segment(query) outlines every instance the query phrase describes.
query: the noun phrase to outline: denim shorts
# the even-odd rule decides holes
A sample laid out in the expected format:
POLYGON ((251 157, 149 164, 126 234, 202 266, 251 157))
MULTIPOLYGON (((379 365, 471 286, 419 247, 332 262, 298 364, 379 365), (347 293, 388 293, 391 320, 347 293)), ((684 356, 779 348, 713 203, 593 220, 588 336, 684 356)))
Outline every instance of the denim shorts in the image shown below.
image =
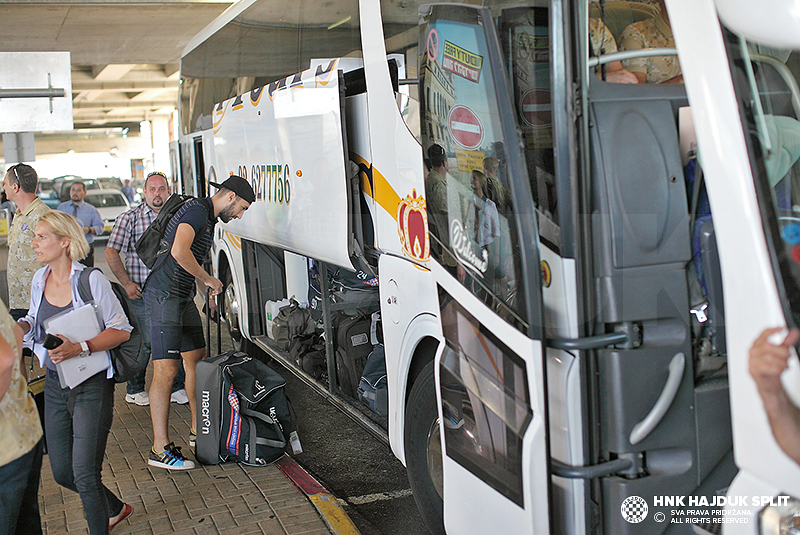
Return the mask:
POLYGON ((181 359, 181 353, 205 347, 205 341, 201 318, 194 301, 191 297, 175 297, 166 292, 153 288, 146 288, 143 296, 147 313, 150 318, 151 350, 152 360, 167 359, 181 359))

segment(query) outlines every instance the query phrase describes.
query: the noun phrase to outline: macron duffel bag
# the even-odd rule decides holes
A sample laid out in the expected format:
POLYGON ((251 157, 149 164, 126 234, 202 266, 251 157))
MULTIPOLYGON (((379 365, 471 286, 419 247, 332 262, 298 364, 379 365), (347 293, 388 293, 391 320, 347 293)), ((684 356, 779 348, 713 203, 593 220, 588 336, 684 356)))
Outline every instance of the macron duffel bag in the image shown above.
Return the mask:
POLYGON ((196 371, 196 385, 198 416, 198 426, 196 444, 196 457, 201 463, 210 464, 233 461, 251 465, 265 465, 278 460, 285 452, 292 423, 287 399, 284 391, 285 381, 280 375, 265 364, 242 352, 232 351, 199 362, 196 371))

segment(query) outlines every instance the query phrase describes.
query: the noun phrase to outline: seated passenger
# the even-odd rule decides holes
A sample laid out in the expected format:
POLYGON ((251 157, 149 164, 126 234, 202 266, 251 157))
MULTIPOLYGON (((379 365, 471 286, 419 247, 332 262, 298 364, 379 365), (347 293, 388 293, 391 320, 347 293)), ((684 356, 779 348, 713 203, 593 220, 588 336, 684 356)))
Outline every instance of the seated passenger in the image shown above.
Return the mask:
MULTIPOLYGON (((660 7, 659 0, 623 0, 637 3, 639 3, 651 5, 660 9, 660 7)), ((618 1, 616 0, 606 0, 609 1, 618 1)))
MULTIPOLYGON (((620 50, 633 50, 649 48, 674 48, 675 45, 664 0, 658 0, 660 14, 651 19, 645 20, 631 24, 624 30, 620 37, 620 50)), ((677 56, 653 56, 655 57, 638 58, 625 61, 621 64, 636 76, 640 83, 683 83, 680 65, 677 56)))
MULTIPOLYGON (((617 45, 611 32, 600 18, 589 18, 590 41, 593 55, 599 57, 604 54, 609 54, 617 52, 617 45)), ((621 61, 613 61, 602 67, 597 67, 596 72, 598 77, 603 78, 603 68, 605 69, 605 81, 612 83, 639 83, 638 78, 631 72, 623 67, 621 61)))

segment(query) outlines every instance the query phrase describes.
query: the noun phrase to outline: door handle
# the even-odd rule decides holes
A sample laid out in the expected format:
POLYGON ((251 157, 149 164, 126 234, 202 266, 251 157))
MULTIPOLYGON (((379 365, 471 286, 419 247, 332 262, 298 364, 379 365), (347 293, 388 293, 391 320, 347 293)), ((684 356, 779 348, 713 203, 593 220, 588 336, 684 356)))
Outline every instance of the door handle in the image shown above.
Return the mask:
POLYGON ((571 339, 564 338, 546 339, 546 346, 553 349, 570 350, 586 350, 603 348, 613 345, 626 345, 631 342, 631 338, 627 332, 616 332, 594 336, 571 339))
POLYGON ((665 385, 655 404, 645 418, 635 425, 632 430, 629 439, 631 445, 635 445, 640 442, 650 434, 660 422, 670 407, 674 400, 683 377, 683 373, 685 368, 685 357, 682 352, 676 354, 672 359, 669 365, 669 374, 665 385))

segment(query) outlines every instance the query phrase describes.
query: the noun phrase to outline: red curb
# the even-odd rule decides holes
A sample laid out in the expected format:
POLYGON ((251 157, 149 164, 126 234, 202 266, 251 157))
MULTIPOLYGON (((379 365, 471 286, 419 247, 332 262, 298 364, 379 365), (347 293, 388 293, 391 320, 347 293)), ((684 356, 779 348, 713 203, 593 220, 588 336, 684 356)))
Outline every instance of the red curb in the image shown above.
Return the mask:
POLYGON ((318 481, 309 474, 292 458, 287 455, 285 455, 275 463, 282 472, 302 491, 309 496, 317 494, 330 494, 318 481))

